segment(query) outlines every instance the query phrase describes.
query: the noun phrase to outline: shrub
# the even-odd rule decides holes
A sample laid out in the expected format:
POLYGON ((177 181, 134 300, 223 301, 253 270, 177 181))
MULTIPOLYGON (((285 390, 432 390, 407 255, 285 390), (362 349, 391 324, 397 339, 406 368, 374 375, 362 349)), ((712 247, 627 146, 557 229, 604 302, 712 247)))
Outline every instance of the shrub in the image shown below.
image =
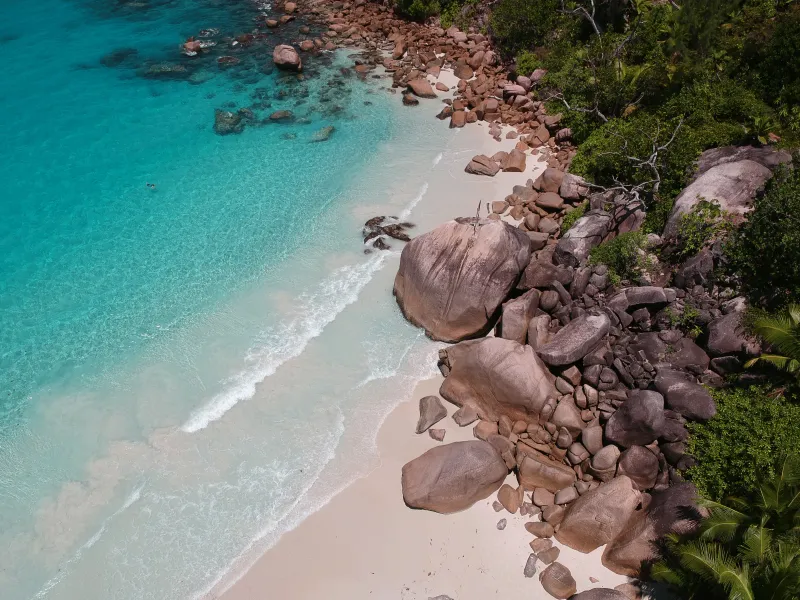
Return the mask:
POLYGON ((654 233, 660 236, 663 232, 670 214, 674 205, 674 201, 670 199, 663 199, 652 203, 648 209, 642 227, 643 233, 654 233))
POLYGON ((775 29, 769 40, 763 49, 763 59, 757 70, 762 80, 768 99, 785 107, 795 106, 800 103, 800 11, 795 10, 778 18, 775 29))
POLYGON ((756 200, 754 209, 744 224, 730 236, 730 240, 725 249, 731 271, 738 276, 751 304, 773 310, 779 309, 787 304, 800 302, 800 216, 800 169, 789 172, 778 173, 769 184, 763 197, 756 200))
POLYGON ((518 74, 528 76, 536 69, 540 66, 541 62, 534 53, 527 50, 524 50, 517 55, 515 59, 515 69, 518 74))
POLYGON ((732 230, 732 224, 729 217, 722 211, 717 203, 701 200, 690 212, 682 216, 679 223, 676 242, 677 248, 676 258, 680 260, 695 255, 705 246, 711 243, 732 230))
POLYGON ((396 9, 402 14, 413 20, 422 21, 432 16, 437 15, 441 12, 441 5, 438 0, 396 0, 396 9))
POLYGON ((632 280, 638 279, 648 267, 645 250, 647 242, 646 235, 638 231, 623 233, 609 241, 603 243, 592 250, 590 256, 590 264, 603 264, 608 267, 612 283, 617 284, 621 279, 632 280))
POLYGON ((558 10, 560 6, 559 0, 501 0, 493 9, 490 20, 490 29, 493 35, 505 52, 512 55, 524 49, 530 49, 543 44, 546 38, 553 34, 557 22, 561 16, 558 10))
POLYGON ((562 234, 571 228, 577 220, 583 216, 587 212, 588 206, 588 202, 584 201, 584 202, 575 207, 566 214, 563 219, 561 225, 561 230, 562 234))
POLYGON ((774 477, 777 462, 782 455, 800 446, 800 407, 781 395, 775 395, 768 387, 749 387, 711 391, 717 406, 717 415, 706 423, 694 423, 690 425, 689 452, 699 463, 688 470, 687 476, 695 484, 702 495, 714 500, 719 500, 729 495, 743 495, 754 488, 760 476, 774 477))

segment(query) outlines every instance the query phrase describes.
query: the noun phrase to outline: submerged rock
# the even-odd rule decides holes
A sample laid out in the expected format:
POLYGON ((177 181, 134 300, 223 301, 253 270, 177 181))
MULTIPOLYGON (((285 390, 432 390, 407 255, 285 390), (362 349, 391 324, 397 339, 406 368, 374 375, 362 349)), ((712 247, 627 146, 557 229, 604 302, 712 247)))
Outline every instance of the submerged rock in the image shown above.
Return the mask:
POLYGON ((291 46, 282 44, 275 47, 273 53, 273 63, 280 69, 299 72, 302 71, 302 61, 297 51, 291 46))
POLYGON ((326 126, 315 132, 313 136, 311 141, 316 143, 317 142, 327 141, 334 132, 336 128, 331 125, 330 126, 326 126))
POLYGON ((226 135, 234 133, 241 133, 245 127, 240 114, 218 109, 215 112, 215 116, 214 131, 219 135, 226 135))

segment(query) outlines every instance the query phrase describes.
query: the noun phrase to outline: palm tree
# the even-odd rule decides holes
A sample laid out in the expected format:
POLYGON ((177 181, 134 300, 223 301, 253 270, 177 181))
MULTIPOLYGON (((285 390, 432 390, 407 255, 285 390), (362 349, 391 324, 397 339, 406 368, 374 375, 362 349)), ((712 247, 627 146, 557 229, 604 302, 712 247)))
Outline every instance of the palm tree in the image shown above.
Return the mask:
POLYGON ((782 312, 775 315, 757 311, 750 316, 750 328, 767 343, 780 354, 764 354, 747 362, 745 366, 749 367, 763 363, 770 364, 795 376, 800 376, 800 305, 791 304, 782 312))
POLYGON ((710 512, 693 536, 668 536, 663 560, 653 566, 651 572, 653 578, 678 588, 687 599, 752 600, 800 600, 800 454, 785 458, 778 474, 770 481, 763 482, 749 500, 731 498, 722 503, 704 500, 700 503, 710 512))

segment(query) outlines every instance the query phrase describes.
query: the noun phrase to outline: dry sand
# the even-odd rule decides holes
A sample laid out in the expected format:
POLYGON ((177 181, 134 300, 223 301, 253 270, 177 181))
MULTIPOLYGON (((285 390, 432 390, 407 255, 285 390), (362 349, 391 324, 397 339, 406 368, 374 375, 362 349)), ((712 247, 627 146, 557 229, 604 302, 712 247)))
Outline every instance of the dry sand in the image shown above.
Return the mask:
MULTIPOLYGON (((391 414, 378 434, 380 467, 352 485, 283 538, 235 585, 223 596, 224 600, 266 600, 275 598, 345 600, 360 600, 365 598, 423 600, 443 594, 457 600, 484 600, 507 597, 549 599, 536 577, 527 580, 522 573, 530 550, 528 544, 533 538, 522 525, 530 519, 502 511, 497 514, 492 507, 493 496, 458 514, 446 515, 408 509, 401 498, 400 471, 405 463, 437 444, 427 433, 415 436, 419 397, 437 393, 442 378, 420 382, 411 401, 403 403, 391 414), (498 531, 497 522, 506 518, 507 528, 498 531)), ((613 587, 627 580, 605 569, 600 562, 601 549, 586 555, 556 544, 562 551, 558 561, 569 567, 581 591, 594 587, 613 587)), ((447 429, 444 443, 472 439, 472 427, 459 428, 449 416, 434 427, 447 429)), ((451 416, 455 407, 446 405, 451 416)), ((512 474, 507 482, 515 484, 512 474)))
MULTIPOLYGON (((377 434, 378 466, 370 474, 352 484, 282 538, 258 560, 242 578, 225 591, 216 588, 210 597, 228 600, 271 600, 278 597, 294 600, 423 599, 446 594, 455 600, 485 600, 504 597, 549 598, 536 577, 528 579, 522 575, 533 537, 522 527, 528 518, 492 510, 493 496, 456 515, 444 515, 408 509, 403 502, 400 481, 401 468, 405 463, 437 444, 428 434, 415 435, 419 397, 437 393, 442 378, 421 382, 408 402, 403 403, 390 414, 377 434), (496 524, 506 518, 508 527, 501 531, 496 524)), ((489 137, 485 122, 466 126, 460 133, 462 152, 431 181, 429 192, 414 212, 415 221, 439 223, 453 217, 473 214, 479 200, 500 200, 510 193, 512 186, 537 177, 546 167, 546 151, 536 156, 529 156, 525 173, 499 173, 493 178, 464 174, 463 169, 473 154, 491 154, 513 148, 517 140, 503 138, 500 143, 489 137)), ((613 587, 627 580, 601 567, 601 549, 587 555, 562 547, 559 561, 570 568, 580 591, 594 587, 613 587)), ((473 439, 471 427, 459 428, 449 416, 434 427, 447 429, 445 442, 473 439)), ((418 109, 435 115, 443 106, 439 100, 422 101, 418 109)), ((438 79, 453 87, 458 79, 444 70, 438 79)), ((510 474, 509 484, 517 484, 510 474)), ((449 415, 455 408, 447 405, 449 415)), ((486 215, 485 203, 480 214, 486 215)))

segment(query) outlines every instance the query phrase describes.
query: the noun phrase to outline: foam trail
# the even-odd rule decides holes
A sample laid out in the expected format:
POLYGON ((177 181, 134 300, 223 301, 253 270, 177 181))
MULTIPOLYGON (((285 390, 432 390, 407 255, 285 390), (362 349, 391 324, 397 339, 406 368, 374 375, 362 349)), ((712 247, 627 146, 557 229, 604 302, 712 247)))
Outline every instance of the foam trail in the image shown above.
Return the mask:
POLYGON ((34 597, 36 599, 46 597, 50 590, 63 580, 69 571, 68 566, 80 559, 84 551, 92 547, 101 537, 110 522, 120 514, 131 506, 141 498, 141 494, 144 484, 141 484, 128 496, 122 506, 111 515, 104 520, 96 533, 76 551, 74 555, 64 563, 60 569, 58 574, 46 582, 42 588, 34 597))
POLYGON ((441 153, 436 154, 438 155, 434 158, 433 163, 434 168, 443 158, 443 153, 439 152, 441 153))
POLYGON ((416 206, 422 199, 428 191, 429 185, 426 181, 421 187, 418 194, 400 214, 399 219, 402 221, 408 218, 413 210, 416 206))
POLYGON ((386 365, 374 367, 370 373, 360 382, 356 385, 354 389, 357 389, 362 387, 373 381, 390 378, 396 376, 405 358, 420 336, 417 336, 414 342, 406 347, 393 368, 386 365))
POLYGON ((180 429, 187 433, 193 433, 205 428, 212 422, 218 420, 239 402, 248 399, 254 395, 258 384, 271 375, 285 362, 300 355, 310 341, 322 333, 323 329, 336 318, 338 314, 357 299, 360 292, 372 278, 373 274, 383 267, 387 253, 380 253, 361 264, 342 267, 323 282, 314 294, 303 294, 297 303, 299 316, 268 331, 263 344, 249 352, 247 359, 252 365, 231 379, 232 386, 217 395, 207 404, 199 410, 194 412, 180 429))

